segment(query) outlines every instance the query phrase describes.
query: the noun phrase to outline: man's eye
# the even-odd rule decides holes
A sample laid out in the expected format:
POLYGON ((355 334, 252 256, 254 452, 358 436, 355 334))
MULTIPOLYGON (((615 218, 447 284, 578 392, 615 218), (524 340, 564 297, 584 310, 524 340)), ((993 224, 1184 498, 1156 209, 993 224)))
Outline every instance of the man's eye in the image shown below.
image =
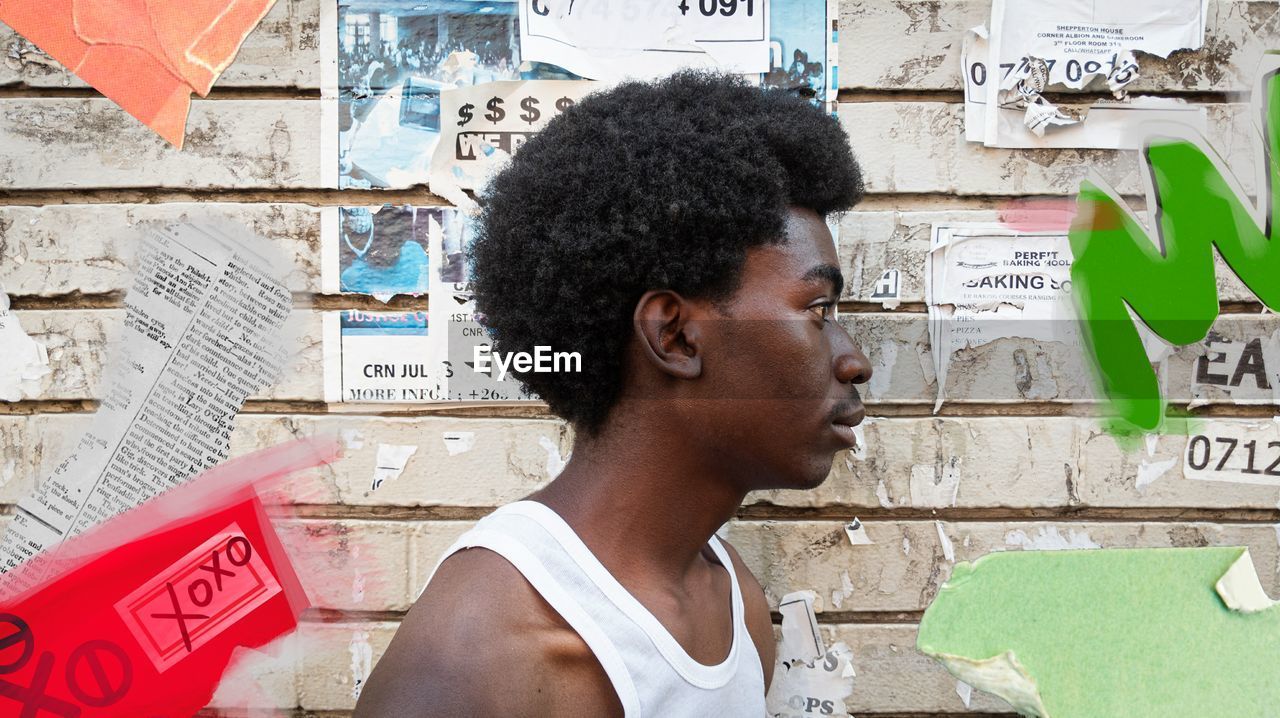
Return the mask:
POLYGON ((824 321, 829 320, 834 318, 835 310, 835 302, 823 302, 809 307, 810 311, 815 311, 818 316, 824 321))

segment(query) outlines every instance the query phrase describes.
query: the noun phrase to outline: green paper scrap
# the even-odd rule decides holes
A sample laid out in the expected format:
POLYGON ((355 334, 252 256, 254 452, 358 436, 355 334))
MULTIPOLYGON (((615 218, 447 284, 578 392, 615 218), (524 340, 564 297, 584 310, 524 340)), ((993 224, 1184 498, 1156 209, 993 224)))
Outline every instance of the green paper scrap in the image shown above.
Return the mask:
POLYGON ((1023 715, 1057 718, 1212 716, 1280 716, 1280 614, 1261 587, 1246 547, 1001 552, 959 564, 925 613, 920 625, 917 649, 941 661, 959 680, 1002 697, 1023 715))

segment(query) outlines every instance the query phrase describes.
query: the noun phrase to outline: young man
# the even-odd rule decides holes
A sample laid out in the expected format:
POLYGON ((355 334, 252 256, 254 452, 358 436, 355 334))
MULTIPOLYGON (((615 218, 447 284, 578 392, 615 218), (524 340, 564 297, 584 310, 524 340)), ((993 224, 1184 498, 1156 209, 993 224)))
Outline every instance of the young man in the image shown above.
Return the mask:
POLYGON ((864 411, 854 385, 871 377, 867 360, 833 316, 843 283, 825 214, 851 207, 863 194, 859 170, 838 122, 801 99, 724 76, 684 72, 656 83, 627 83, 580 101, 527 143, 489 188, 472 253, 477 305, 493 335, 495 352, 576 351, 583 356, 580 373, 530 373, 519 376, 576 430, 571 460, 547 487, 484 518, 447 553, 363 689, 356 716, 378 716, 761 716, 776 649, 764 591, 732 548, 714 536, 751 490, 814 488, 827 477, 835 453, 850 446, 864 411))

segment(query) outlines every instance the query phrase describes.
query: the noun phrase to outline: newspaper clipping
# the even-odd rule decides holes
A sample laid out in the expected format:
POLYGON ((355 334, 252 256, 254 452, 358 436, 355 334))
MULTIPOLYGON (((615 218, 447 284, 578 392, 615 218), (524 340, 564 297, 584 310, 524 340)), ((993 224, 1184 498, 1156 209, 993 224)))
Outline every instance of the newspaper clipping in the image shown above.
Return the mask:
POLYGON ((221 462, 227 455, 234 418, 246 398, 277 380, 286 354, 280 340, 292 308, 291 292, 269 271, 273 263, 250 248, 254 238, 241 229, 220 225, 188 225, 149 232, 141 252, 135 280, 127 295, 123 336, 114 348, 117 358, 104 381, 101 405, 88 432, 43 482, 35 495, 20 501, 0 545, 4 570, 9 571, 45 549, 137 505, 221 462))

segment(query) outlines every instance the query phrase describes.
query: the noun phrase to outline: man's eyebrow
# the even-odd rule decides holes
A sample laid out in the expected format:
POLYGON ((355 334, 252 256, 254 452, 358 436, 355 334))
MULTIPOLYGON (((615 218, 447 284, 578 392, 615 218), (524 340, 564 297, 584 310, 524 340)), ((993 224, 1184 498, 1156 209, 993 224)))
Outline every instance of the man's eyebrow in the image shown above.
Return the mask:
POLYGON ((844 281, 841 271, 837 266, 829 264, 823 264, 812 267, 800 278, 805 282, 811 282, 824 281, 829 282, 834 289, 835 296, 838 298, 841 294, 843 289, 844 281))

